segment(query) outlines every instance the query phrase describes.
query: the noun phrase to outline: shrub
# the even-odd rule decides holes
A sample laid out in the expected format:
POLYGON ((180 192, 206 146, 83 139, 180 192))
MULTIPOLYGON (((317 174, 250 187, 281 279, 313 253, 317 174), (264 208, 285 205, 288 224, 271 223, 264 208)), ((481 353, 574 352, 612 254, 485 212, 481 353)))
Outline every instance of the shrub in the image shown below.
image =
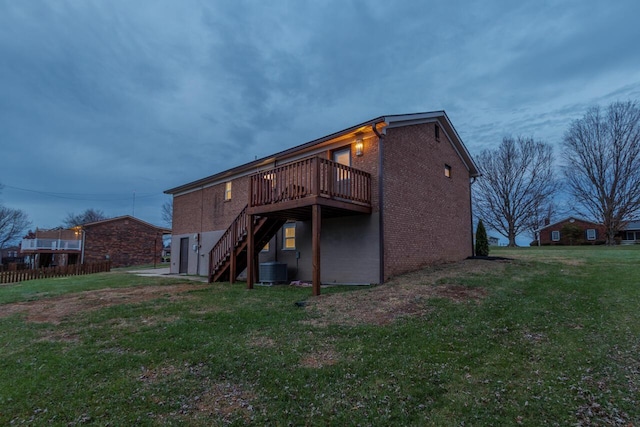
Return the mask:
POLYGON ((482 219, 480 219, 477 227, 476 234, 476 241, 475 248, 476 256, 489 256, 489 246, 487 234, 482 219))

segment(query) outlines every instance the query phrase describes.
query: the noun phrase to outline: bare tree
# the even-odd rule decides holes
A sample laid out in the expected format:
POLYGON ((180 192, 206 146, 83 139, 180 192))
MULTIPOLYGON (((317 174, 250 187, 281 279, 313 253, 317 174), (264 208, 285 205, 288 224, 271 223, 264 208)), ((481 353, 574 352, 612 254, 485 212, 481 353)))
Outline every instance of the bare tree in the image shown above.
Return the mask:
POLYGON ((13 243, 20 238, 24 231, 29 227, 30 223, 27 215, 24 211, 7 207, 0 205, 0 249, 4 248, 5 246, 13 243))
POLYGON ((534 240, 538 240, 538 230, 548 223, 557 214, 558 210, 557 205, 552 201, 548 201, 539 206, 535 206, 531 211, 531 215, 527 221, 526 227, 527 231, 531 234, 534 240))
POLYGON ((576 211, 604 224, 607 235, 607 244, 615 244, 614 237, 627 221, 640 213, 640 110, 635 102, 613 102, 604 111, 598 106, 590 108, 582 118, 572 122, 564 137, 564 151, 563 156, 565 163, 564 173, 569 191, 573 197, 576 211))
POLYGON ((102 210, 94 209, 90 208, 79 214, 68 213, 66 217, 63 222, 63 226, 67 228, 71 228, 88 223, 100 221, 104 220, 109 219, 102 210))
POLYGON ((161 216, 162 214, 162 220, 170 227, 172 226, 173 212, 173 200, 171 200, 164 203, 163 202, 161 216))
POLYGON ((482 176, 477 182, 474 196, 477 216, 483 219, 489 226, 508 239, 510 248, 516 246, 516 236, 527 229, 533 216, 552 200, 559 186, 553 172, 553 164, 552 147, 545 143, 522 137, 515 138, 505 137, 499 147, 493 150, 484 150, 477 159, 482 176))

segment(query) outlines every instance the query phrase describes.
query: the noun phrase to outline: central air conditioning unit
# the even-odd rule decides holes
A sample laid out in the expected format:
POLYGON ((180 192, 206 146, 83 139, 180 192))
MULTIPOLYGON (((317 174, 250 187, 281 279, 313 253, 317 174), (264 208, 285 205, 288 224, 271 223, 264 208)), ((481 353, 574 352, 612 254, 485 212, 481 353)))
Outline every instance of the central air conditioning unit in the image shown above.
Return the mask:
POLYGON ((288 281, 287 263, 269 262, 266 263, 261 263, 259 266, 259 277, 260 283, 265 284, 271 285, 275 283, 286 282, 288 281))

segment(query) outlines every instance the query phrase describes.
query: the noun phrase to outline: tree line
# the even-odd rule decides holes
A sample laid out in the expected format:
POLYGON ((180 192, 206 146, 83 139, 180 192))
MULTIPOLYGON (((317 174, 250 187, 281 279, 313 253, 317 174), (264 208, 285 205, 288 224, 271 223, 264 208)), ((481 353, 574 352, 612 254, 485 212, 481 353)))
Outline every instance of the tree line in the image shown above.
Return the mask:
POLYGON ((625 225, 627 221, 637 218, 640 213, 640 109, 635 101, 613 102, 605 108, 597 106, 588 109, 582 118, 572 121, 562 139, 560 162, 556 161, 552 145, 527 137, 505 137, 497 148, 483 150, 476 159, 482 175, 473 186, 474 213, 493 229, 508 239, 508 246, 516 246, 516 236, 526 231, 533 232, 540 227, 545 219, 549 219, 557 212, 558 206, 556 199, 561 190, 569 196, 570 211, 602 224, 606 230, 606 244, 614 244, 614 237, 625 225))

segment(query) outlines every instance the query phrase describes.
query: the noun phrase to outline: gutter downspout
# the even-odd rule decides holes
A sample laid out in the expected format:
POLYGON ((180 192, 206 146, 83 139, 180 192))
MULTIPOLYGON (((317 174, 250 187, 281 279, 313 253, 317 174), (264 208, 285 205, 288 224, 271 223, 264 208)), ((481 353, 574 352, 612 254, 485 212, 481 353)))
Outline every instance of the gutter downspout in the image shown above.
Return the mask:
POLYGON ((470 188, 469 202, 470 200, 470 205, 471 233, 471 252, 472 256, 475 256, 474 233, 473 230, 473 214, 472 197, 472 193, 471 189, 472 185, 476 182, 477 178, 478 177, 472 177, 470 183, 469 190, 470 188))
POLYGON ((384 283, 385 276, 384 261, 385 263, 384 254, 385 245, 384 234, 384 219, 383 210, 384 204, 383 179, 384 175, 383 160, 384 159, 383 152, 383 142, 385 138, 385 134, 382 134, 377 130, 375 122, 372 126, 373 131, 379 139, 378 144, 378 188, 379 210, 379 285, 384 283))

